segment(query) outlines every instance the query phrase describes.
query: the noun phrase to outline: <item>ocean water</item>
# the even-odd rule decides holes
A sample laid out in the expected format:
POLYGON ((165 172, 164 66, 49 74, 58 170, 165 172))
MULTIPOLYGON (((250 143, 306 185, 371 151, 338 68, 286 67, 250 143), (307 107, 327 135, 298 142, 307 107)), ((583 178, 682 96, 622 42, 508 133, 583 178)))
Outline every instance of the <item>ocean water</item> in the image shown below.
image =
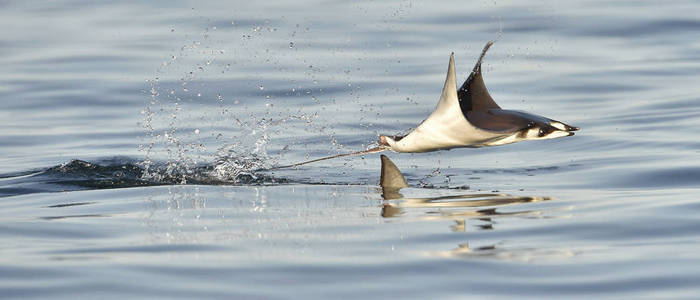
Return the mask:
POLYGON ((694 1, 577 2, 537 1, 420 2, 416 1, 266 1, 262 2, 124 1, 115 4, 89 1, 0 1, 0 232, 0 299, 89 298, 199 298, 252 299, 299 298, 455 299, 472 298, 696 298, 700 290, 700 111, 700 39, 700 5, 694 1), (531 111, 582 128, 575 136, 494 147, 415 154, 388 153, 410 184, 398 199, 384 199, 378 186, 380 165, 378 154, 324 161, 296 168, 268 171, 255 170, 369 148, 380 134, 403 134, 430 114, 440 94, 450 52, 455 54, 459 83, 466 78, 486 41, 497 40, 484 61, 484 77, 491 94, 503 108, 531 111))

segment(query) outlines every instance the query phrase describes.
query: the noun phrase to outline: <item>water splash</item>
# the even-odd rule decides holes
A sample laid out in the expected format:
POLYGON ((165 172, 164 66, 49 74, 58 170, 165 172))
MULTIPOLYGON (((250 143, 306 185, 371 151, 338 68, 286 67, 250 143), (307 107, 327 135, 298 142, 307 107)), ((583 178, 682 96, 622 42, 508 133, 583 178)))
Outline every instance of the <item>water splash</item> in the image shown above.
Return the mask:
MULTIPOLYGON (((144 142, 139 146, 139 150, 145 154, 145 159, 138 164, 142 170, 141 179, 150 182, 173 182, 184 184, 199 180, 202 164, 212 167, 216 179, 225 182, 238 182, 239 175, 252 176, 251 168, 261 164, 265 158, 264 145, 269 140, 264 127, 258 127, 258 120, 245 120, 240 110, 233 111, 226 106, 224 92, 217 92, 215 97, 207 97, 208 91, 204 82, 198 82, 197 78, 205 76, 208 71, 216 69, 216 60, 227 51, 213 47, 211 36, 213 32, 206 28, 201 40, 193 41, 182 46, 177 54, 170 55, 156 71, 156 77, 148 82, 149 88, 148 92, 149 100, 142 112, 141 126, 145 132, 144 142), (207 145, 229 141, 235 144, 247 141, 242 137, 252 137, 255 141, 255 151, 247 152, 239 147, 221 147, 215 154, 208 151, 207 145), (210 134, 204 134, 207 127, 212 128, 222 128, 231 127, 230 119, 234 119, 239 126, 235 131, 223 131, 209 130, 210 134), (213 112, 207 108, 213 103, 217 105, 220 113, 213 112), (263 138, 257 138, 258 132, 262 132, 263 138), (214 166, 207 163, 214 160, 214 166)), ((231 64, 227 63, 221 73, 230 70, 231 64)))
POLYGON ((0 174, 2 181, 0 185, 0 197, 12 196, 25 194, 51 192, 59 192, 89 189, 108 189, 178 184, 182 183, 204 185, 268 185, 289 183, 287 179, 246 171, 261 166, 260 160, 254 158, 224 160, 213 164, 203 164, 192 167, 184 174, 180 169, 172 170, 167 163, 159 162, 151 163, 148 173, 139 161, 131 158, 119 157, 113 157, 95 162, 76 160, 41 170, 12 174, 0 174))
POLYGON ((237 145, 233 144, 221 148, 218 153, 212 169, 209 174, 214 178, 224 181, 233 182, 237 182, 241 180, 256 180, 260 177, 252 171, 270 166, 265 163, 267 159, 263 153, 261 154, 254 153, 250 154, 243 154, 237 151, 237 145))
MULTIPOLYGON (((311 134, 328 136, 331 146, 339 150, 348 151, 339 139, 331 124, 335 123, 332 117, 319 117, 319 111, 328 110, 329 106, 336 103, 336 97, 325 98, 325 87, 318 77, 325 72, 323 64, 318 65, 302 58, 299 62, 306 66, 298 71, 309 81, 290 79, 285 84, 284 79, 255 78, 245 68, 247 64, 253 64, 257 67, 267 64, 281 71, 289 71, 286 61, 280 58, 290 54, 285 44, 274 47, 261 37, 268 35, 278 37, 285 33, 279 33, 266 21, 251 28, 239 28, 235 30, 247 30, 247 36, 231 45, 234 50, 226 51, 217 45, 227 39, 217 39, 217 31, 207 29, 198 40, 191 41, 192 37, 184 37, 189 40, 177 52, 168 54, 158 68, 153 79, 147 81, 148 87, 146 92, 148 100, 141 112, 142 118, 140 124, 145 133, 139 148, 146 158, 138 164, 143 170, 142 179, 155 182, 169 181, 173 178, 178 178, 177 183, 190 184, 195 170, 203 165, 212 166, 211 175, 225 182, 233 182, 241 176, 256 177, 251 170, 268 167, 276 163, 287 150, 301 143, 296 141, 289 142, 285 145, 270 145, 273 137, 294 135, 302 130, 311 134), (303 101, 311 105, 289 105, 288 101, 303 101), (228 72, 236 75, 231 78, 226 78, 228 72), (285 93, 283 85, 288 85, 289 90, 285 93), (221 85, 221 79, 225 79, 227 83, 221 85)), ((347 90, 357 102, 359 85, 348 84, 347 90)), ((297 49, 297 44, 291 43, 292 48, 297 49)), ((301 34, 309 32, 307 27, 301 34)))

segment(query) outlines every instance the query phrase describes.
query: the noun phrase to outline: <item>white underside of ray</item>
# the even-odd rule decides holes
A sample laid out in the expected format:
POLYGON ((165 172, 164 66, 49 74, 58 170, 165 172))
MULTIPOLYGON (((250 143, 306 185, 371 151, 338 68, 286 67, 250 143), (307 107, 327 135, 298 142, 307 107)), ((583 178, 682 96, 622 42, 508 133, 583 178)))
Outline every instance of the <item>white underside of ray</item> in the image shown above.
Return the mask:
POLYGON ((473 126, 464 116, 459 105, 456 82, 456 73, 454 63, 454 54, 451 54, 446 78, 442 93, 436 108, 421 124, 405 137, 398 141, 388 140, 392 151, 399 152, 426 152, 458 147, 478 147, 487 142, 504 138, 508 136, 501 133, 486 131, 473 126))

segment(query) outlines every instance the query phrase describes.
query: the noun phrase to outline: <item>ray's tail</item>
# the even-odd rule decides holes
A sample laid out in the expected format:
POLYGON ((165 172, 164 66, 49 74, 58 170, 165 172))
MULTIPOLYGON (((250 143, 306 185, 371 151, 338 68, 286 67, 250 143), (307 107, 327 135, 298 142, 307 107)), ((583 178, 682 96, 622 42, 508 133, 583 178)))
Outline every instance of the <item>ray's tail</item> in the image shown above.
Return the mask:
POLYGON ((376 147, 361 151, 349 153, 340 154, 306 161, 293 164, 280 166, 276 166, 269 168, 254 170, 257 171, 265 171, 281 169, 295 167, 315 162, 332 159, 337 158, 355 156, 363 155, 373 153, 381 152, 389 149, 388 147, 380 145, 376 147))

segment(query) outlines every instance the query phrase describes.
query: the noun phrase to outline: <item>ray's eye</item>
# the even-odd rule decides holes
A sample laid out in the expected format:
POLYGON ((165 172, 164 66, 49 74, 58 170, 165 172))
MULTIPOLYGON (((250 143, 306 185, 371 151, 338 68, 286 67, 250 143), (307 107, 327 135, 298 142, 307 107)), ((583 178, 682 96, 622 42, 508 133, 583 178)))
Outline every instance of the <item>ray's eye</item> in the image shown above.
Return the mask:
POLYGON ((545 136, 546 132, 543 128, 540 128, 539 131, 538 136, 541 137, 545 136))

